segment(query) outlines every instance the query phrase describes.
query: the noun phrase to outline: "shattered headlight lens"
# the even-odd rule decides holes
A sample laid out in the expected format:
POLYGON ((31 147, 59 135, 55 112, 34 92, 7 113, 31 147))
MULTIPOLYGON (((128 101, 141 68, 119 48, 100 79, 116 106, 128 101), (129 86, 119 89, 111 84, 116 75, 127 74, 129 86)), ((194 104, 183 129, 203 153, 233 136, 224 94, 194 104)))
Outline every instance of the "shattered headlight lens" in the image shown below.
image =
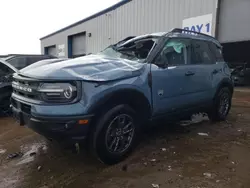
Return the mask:
POLYGON ((49 102, 54 102, 63 103, 72 102, 77 96, 77 86, 71 83, 44 83, 39 86, 38 91, 41 95, 41 99, 44 101, 49 102))

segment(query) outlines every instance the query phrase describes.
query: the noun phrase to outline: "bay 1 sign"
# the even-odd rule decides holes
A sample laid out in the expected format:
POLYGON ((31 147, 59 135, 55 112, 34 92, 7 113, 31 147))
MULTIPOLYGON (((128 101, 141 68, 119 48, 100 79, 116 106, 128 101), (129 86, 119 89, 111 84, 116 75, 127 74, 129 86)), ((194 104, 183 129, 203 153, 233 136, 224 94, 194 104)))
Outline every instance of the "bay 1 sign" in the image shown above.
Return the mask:
POLYGON ((182 27, 183 25, 183 29, 193 31, 199 32, 212 36, 212 14, 206 14, 208 15, 204 15, 196 17, 188 18, 184 20, 183 19, 182 27))

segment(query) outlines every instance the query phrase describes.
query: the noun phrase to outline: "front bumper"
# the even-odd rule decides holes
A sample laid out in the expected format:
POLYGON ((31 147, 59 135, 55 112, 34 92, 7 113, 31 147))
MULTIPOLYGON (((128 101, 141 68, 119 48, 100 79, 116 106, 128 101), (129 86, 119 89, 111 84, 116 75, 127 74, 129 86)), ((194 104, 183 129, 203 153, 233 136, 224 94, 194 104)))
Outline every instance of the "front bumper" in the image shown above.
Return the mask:
POLYGON ((24 125, 41 135, 49 139, 65 142, 71 142, 69 141, 78 142, 84 140, 87 136, 91 120, 93 117, 93 115, 74 116, 75 115, 69 116, 42 116, 32 115, 30 110, 31 106, 20 101, 12 99, 11 104, 13 116, 22 127, 24 125))

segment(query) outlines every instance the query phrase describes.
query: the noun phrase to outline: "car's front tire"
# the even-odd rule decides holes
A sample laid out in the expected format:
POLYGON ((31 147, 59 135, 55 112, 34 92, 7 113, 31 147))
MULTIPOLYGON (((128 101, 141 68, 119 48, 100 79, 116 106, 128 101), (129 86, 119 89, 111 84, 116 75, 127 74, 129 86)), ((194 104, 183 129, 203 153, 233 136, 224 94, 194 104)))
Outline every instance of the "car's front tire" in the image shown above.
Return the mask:
POLYGON ((135 146, 138 137, 139 123, 134 110, 128 105, 122 104, 123 105, 118 105, 110 109, 105 113, 98 118, 95 128, 92 135, 91 142, 91 148, 96 157, 102 162, 109 165, 115 164, 123 160, 128 156, 135 146))
POLYGON ((209 113, 208 114, 209 119, 213 122, 219 121, 223 121, 226 119, 229 112, 231 108, 232 97, 232 93, 228 87, 224 87, 219 90, 219 91, 216 95, 214 101, 213 106, 209 113))

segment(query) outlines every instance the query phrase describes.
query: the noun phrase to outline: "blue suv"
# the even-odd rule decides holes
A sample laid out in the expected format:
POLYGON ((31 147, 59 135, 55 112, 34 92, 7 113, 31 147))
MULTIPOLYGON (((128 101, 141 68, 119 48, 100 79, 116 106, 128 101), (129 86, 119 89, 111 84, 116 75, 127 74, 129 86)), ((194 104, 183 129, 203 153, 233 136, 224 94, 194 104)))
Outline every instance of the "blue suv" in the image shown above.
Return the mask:
POLYGON ((21 124, 30 128, 49 139, 53 139, 62 142, 81 143, 84 139, 94 155, 101 161, 107 164, 114 164, 124 159, 134 148, 143 127, 150 122, 163 118, 166 122, 187 119, 193 114, 199 112, 207 113, 212 122, 225 120, 229 112, 234 88, 229 67, 223 60, 221 44, 214 38, 200 33, 192 32, 176 28, 166 33, 156 33, 135 37, 130 37, 108 47, 99 53, 55 63, 42 65, 33 69, 23 70, 14 75, 13 90, 11 101, 14 116, 21 124))

